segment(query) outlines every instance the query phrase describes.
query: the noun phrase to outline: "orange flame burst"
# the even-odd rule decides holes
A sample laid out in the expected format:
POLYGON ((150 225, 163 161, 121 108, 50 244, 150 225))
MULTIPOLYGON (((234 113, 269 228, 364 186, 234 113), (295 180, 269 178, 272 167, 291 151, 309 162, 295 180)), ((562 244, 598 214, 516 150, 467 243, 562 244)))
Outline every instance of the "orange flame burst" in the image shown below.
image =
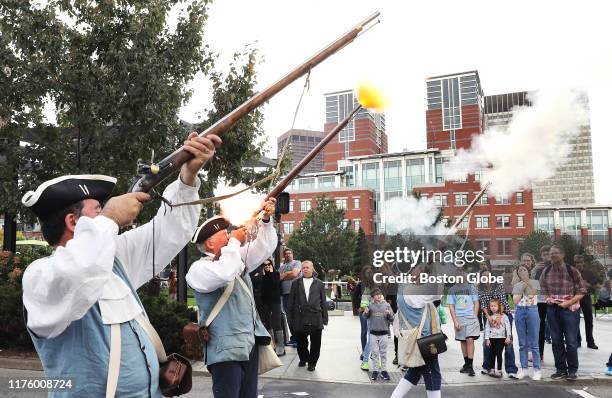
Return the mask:
POLYGON ((357 87, 357 97, 360 104, 364 107, 377 112, 382 112, 388 104, 388 101, 382 90, 375 85, 368 81, 364 81, 357 87))

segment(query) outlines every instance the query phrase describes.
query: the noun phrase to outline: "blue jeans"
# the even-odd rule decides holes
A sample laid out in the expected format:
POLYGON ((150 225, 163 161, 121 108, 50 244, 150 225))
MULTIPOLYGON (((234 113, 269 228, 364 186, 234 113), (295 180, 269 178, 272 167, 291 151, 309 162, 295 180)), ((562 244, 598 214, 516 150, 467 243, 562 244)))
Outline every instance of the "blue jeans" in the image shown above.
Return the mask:
MULTIPOLYGON (((517 373, 518 369, 515 363, 515 356, 512 341, 509 345, 505 346, 504 359, 504 365, 506 373, 511 374, 517 373)), ((486 344, 486 339, 483 339, 483 369, 490 370, 491 366, 489 363, 489 348, 486 344)), ((507 313, 508 318, 512 330, 513 318, 511 313, 507 313)), ((487 322, 486 318, 484 321, 487 322)))
POLYGON ((537 306, 517 306, 515 314, 516 318, 515 321, 516 332, 518 336, 520 360, 521 367, 524 369, 528 369, 528 352, 532 351, 533 367, 536 369, 540 369, 540 363, 539 346, 538 342, 540 321, 537 306))
POLYGON ((361 332, 361 336, 362 350, 363 357, 362 362, 368 362, 370 354, 371 349, 370 349, 369 326, 368 320, 362 312, 360 315, 361 332), (364 336, 365 338, 365 344, 364 341, 364 336), (365 337, 364 335, 365 332, 365 337))
POLYGON ((215 363, 207 366, 212 378, 213 396, 216 398, 232 398, 253 397, 257 397, 258 365, 258 345, 255 345, 250 354, 248 361, 232 361, 215 363))
POLYGON ((547 320, 549 323, 552 340, 552 346, 555 363, 555 367, 557 371, 574 373, 578 371, 579 363, 577 349, 577 335, 580 322, 580 311, 573 312, 568 309, 561 308, 557 305, 548 305, 547 312, 547 320))
POLYGON ((422 375, 425 385, 427 391, 437 391, 441 389, 441 374, 437 355, 436 357, 425 359, 425 365, 415 368, 409 368, 406 372, 404 378, 414 385, 417 385, 422 375))

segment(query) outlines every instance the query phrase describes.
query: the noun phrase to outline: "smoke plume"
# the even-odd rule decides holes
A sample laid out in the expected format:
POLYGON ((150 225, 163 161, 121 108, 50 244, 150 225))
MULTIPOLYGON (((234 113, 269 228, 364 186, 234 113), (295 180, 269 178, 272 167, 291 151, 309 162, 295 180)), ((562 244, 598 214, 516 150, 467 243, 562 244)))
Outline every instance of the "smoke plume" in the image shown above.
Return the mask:
POLYGON ((447 235, 451 230, 441 225, 433 225, 439 213, 439 209, 431 198, 423 197, 418 199, 412 196, 404 198, 395 198, 388 201, 385 210, 387 214, 386 219, 386 232, 390 234, 408 234, 412 233, 416 235, 447 235))
MULTIPOLYGON (((230 221, 230 223, 237 226, 242 225, 252 217, 261 207, 262 202, 265 197, 263 194, 257 194, 247 191, 233 197, 218 202, 221 209, 221 214, 230 221)), ((214 190, 215 196, 230 194, 241 190, 247 187, 245 184, 239 184, 235 186, 229 186, 224 183, 220 183, 214 190)))
POLYGON ((579 133, 580 127, 588 123, 588 113, 581 92, 573 90, 548 89, 530 94, 529 99, 533 106, 513 109, 514 113, 511 123, 505 128, 492 128, 480 135, 472 137, 472 146, 469 150, 459 149, 456 155, 445 167, 445 177, 452 180, 460 179, 470 173, 482 170, 482 182, 488 181, 492 183, 489 191, 498 195, 531 188, 532 183, 552 176, 559 165, 565 160, 570 148, 570 141, 579 133))

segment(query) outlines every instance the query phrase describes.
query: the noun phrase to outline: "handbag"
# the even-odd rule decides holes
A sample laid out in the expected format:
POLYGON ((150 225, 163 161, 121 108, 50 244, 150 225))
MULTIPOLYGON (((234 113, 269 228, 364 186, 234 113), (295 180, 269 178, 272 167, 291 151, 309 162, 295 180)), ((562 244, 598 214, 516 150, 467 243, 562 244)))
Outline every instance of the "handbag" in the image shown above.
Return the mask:
POLYGON ((436 310, 433 304, 430 303, 431 325, 431 335, 422 337, 417 339, 417 345, 421 355, 424 360, 432 358, 448 350, 445 342, 446 336, 437 329, 437 323, 435 319, 436 310))
POLYGON ((401 323, 398 339, 398 364, 411 368, 422 367, 425 363, 419 349, 417 349, 417 340, 420 336, 426 319, 426 312, 424 307, 420 325, 417 327, 412 327, 405 318, 400 309, 399 314, 403 323, 407 325, 410 329, 401 329, 401 323))
MULTIPOLYGON (((258 339, 256 335, 256 342, 258 342, 258 374, 262 374, 283 365, 282 362, 276 354, 271 343, 271 338, 264 338, 258 339)), ((249 288, 239 275, 236 279, 251 299, 252 305, 255 305, 253 296, 249 288)), ((258 319, 260 315, 256 312, 258 319)))

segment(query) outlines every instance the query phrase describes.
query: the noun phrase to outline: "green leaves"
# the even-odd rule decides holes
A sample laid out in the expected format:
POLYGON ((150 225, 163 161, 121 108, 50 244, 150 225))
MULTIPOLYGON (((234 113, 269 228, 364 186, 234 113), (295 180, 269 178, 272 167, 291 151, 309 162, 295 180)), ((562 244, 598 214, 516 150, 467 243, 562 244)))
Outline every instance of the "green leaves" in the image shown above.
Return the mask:
POLYGON ((339 269, 344 275, 353 271, 354 256, 356 245, 356 235, 351 225, 343 227, 344 210, 338 209, 331 199, 322 196, 316 198, 316 206, 307 213, 299 228, 289 238, 287 246, 294 250, 296 257, 303 261, 308 260, 312 261, 318 271, 324 273, 331 269, 339 269))

